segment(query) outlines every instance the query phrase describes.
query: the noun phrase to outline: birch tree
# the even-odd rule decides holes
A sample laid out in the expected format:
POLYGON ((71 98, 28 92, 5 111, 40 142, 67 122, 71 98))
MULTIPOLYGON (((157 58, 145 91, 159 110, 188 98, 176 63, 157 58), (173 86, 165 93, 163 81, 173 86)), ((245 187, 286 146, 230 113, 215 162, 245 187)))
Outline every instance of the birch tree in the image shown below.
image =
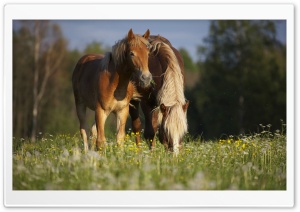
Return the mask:
POLYGON ((33 79, 33 84, 32 88, 33 96, 32 121, 31 140, 35 143, 38 126, 38 116, 40 112, 42 99, 47 91, 47 85, 52 76, 58 71, 63 61, 66 51, 66 42, 63 38, 60 28, 56 25, 52 24, 48 21, 35 21, 33 29, 34 33, 34 56, 33 79))

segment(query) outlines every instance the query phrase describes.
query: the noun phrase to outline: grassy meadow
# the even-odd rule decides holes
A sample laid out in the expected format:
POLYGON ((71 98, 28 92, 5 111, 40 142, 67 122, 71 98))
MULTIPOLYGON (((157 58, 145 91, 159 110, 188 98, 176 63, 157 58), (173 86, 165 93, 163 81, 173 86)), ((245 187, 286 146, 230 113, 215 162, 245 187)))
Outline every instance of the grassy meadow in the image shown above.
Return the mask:
POLYGON ((113 137, 108 138, 106 150, 83 152, 83 146, 79 135, 60 135, 40 134, 38 140, 34 143, 24 139, 13 139, 13 190, 20 190, 286 190, 286 137, 284 133, 278 130, 272 134, 268 129, 252 135, 236 137, 230 136, 224 139, 203 142, 186 134, 182 150, 177 157, 167 151, 158 142, 156 148, 151 152, 145 142, 138 149, 135 144, 135 134, 128 132, 123 148, 117 147, 113 137))

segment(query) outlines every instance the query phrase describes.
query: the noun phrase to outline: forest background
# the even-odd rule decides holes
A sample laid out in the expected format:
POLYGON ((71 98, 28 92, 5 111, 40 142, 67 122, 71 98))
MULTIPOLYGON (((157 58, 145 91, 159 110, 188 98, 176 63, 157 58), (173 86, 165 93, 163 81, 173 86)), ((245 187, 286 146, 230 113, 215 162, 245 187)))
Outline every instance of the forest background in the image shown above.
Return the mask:
MULTIPOLYGON (((210 27, 202 45, 197 46, 197 55, 192 55, 186 48, 179 48, 184 59, 186 84, 185 91, 186 98, 190 101, 188 113, 189 134, 196 137, 201 136, 204 140, 227 137, 231 135, 249 134, 259 131, 261 126, 269 125, 271 130, 281 129, 282 123, 286 123, 286 44, 278 40, 277 35, 276 21, 260 20, 262 21, 232 20, 230 21, 210 21, 210 27)), ((69 48, 69 41, 65 36, 60 25, 52 21, 18 21, 19 27, 14 29, 13 36, 13 137, 28 137, 34 140, 42 134, 73 134, 79 132, 79 123, 76 116, 74 100, 71 82, 72 71, 78 59, 85 53, 102 53, 109 51, 111 47, 100 41, 90 40, 83 50, 69 48)), ((107 134, 115 134, 115 121, 112 114, 106 125, 107 134)), ((89 110, 90 124, 93 124, 94 114, 89 110)), ((120 39, 127 33, 125 32, 118 38, 120 39)), ((129 119, 127 129, 131 128, 129 119)))

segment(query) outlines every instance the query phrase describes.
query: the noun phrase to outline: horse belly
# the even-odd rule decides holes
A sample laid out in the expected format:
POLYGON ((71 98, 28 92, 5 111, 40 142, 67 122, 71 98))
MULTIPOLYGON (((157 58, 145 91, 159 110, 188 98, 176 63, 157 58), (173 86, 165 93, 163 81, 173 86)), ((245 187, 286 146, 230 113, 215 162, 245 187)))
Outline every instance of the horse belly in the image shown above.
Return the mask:
POLYGON ((129 104, 129 100, 128 102, 127 97, 125 100, 117 101, 115 103, 114 111, 119 111, 125 108, 126 106, 127 108, 129 104))
POLYGON ((99 103, 102 109, 108 113, 115 112, 117 112, 123 109, 129 105, 129 99, 128 101, 126 97, 125 99, 120 101, 121 100, 111 99, 107 99, 104 101, 99 101, 99 103))

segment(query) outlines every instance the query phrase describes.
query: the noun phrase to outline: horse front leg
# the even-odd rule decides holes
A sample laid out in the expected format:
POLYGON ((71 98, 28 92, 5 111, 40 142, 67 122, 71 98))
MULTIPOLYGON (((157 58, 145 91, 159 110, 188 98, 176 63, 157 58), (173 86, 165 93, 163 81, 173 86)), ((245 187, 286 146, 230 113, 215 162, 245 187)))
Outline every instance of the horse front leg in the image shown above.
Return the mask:
POLYGON ((98 107, 95 112, 95 117, 97 132, 96 147, 98 150, 102 148, 105 148, 106 142, 105 134, 104 129, 105 123, 108 115, 105 110, 104 110, 100 107, 98 107))
POLYGON ((126 123, 129 113, 129 105, 116 112, 117 120, 117 145, 121 147, 124 142, 125 134, 125 127, 126 123))
POLYGON ((132 123, 132 129, 136 136, 136 145, 139 146, 141 145, 141 137, 140 139, 141 133, 141 123, 139 115, 139 102, 137 101, 130 101, 131 104, 129 108, 129 113, 131 117, 132 123))
POLYGON ((155 148, 155 143, 156 143, 155 139, 155 135, 157 130, 157 125, 153 125, 152 116, 152 109, 146 104, 148 103, 142 102, 141 106, 145 117, 145 127, 144 136, 147 141, 149 144, 149 148, 151 149, 155 148))

